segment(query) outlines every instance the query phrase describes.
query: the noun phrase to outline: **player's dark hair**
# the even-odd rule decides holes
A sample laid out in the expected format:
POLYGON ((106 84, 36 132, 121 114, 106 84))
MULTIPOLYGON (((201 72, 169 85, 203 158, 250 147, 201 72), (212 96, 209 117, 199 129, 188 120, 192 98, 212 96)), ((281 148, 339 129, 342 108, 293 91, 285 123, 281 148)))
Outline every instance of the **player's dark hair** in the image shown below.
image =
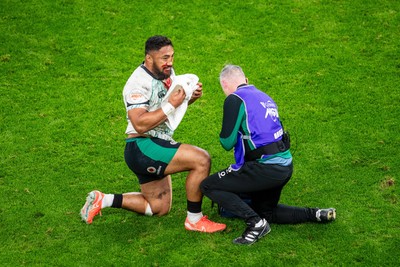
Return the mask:
POLYGON ((173 47, 172 41, 168 38, 165 36, 158 35, 150 37, 146 42, 145 47, 145 55, 149 53, 151 51, 157 51, 161 49, 161 48, 165 46, 169 46, 169 45, 173 47))

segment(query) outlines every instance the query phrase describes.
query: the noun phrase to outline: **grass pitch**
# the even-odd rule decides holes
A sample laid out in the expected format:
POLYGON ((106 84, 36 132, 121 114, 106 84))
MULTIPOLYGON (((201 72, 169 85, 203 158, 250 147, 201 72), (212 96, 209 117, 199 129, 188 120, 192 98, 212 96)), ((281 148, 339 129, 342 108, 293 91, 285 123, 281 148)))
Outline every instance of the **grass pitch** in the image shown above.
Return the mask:
POLYGON ((227 1, 186 1, 178 2, 136 1, 32 0, 28 1, 4 0, 0 2, 0 241, 0 265, 5 266, 37 265, 54 266, 295 266, 396 266, 400 257, 399 177, 400 34, 400 3, 396 1, 227 1), (175 69, 178 74, 196 73, 203 83, 204 97, 190 107, 175 135, 177 141, 194 144, 207 150, 212 156, 214 172, 227 166, 233 161, 232 153, 224 152, 218 140, 224 96, 218 82, 218 73, 226 62, 241 65, 252 83, 275 99, 286 127, 292 134, 295 170, 293 179, 283 191, 282 202, 291 205, 337 207, 338 219, 333 224, 273 225, 269 235, 250 247, 230 244, 244 229, 244 222, 219 217, 206 198, 202 210, 213 219, 227 223, 226 232, 210 235, 185 231, 183 225, 186 209, 183 174, 173 175, 174 198, 171 214, 161 218, 139 216, 123 210, 108 209, 90 225, 80 222, 79 212, 87 193, 94 189, 115 193, 139 190, 138 182, 123 162, 125 115, 121 94, 123 86, 131 73, 143 60, 145 39, 154 34, 163 34, 171 37, 175 47, 175 69))

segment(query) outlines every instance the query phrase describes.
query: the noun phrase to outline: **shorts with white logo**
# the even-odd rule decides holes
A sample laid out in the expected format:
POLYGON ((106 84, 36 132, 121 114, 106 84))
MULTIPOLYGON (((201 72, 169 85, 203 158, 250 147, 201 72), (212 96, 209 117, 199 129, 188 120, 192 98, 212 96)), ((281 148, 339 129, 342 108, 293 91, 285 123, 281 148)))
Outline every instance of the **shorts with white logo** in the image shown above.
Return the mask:
POLYGON ((282 166, 274 164, 265 164, 254 161, 244 162, 244 165, 238 170, 234 170, 229 168, 213 174, 202 181, 200 187, 203 194, 228 211, 238 217, 246 219, 259 215, 264 218, 270 219, 270 214, 277 206, 280 198, 281 192, 286 183, 290 180, 293 169, 293 165, 286 166, 282 166), (250 198, 252 203, 250 207, 240 196, 240 194, 247 194, 250 198))
POLYGON ((136 137, 138 138, 132 138, 126 139, 126 145, 124 154, 126 163, 131 170, 137 175, 140 184, 147 183, 156 180, 164 178, 164 174, 165 170, 177 151, 181 143, 173 141, 168 141, 157 138, 136 137))

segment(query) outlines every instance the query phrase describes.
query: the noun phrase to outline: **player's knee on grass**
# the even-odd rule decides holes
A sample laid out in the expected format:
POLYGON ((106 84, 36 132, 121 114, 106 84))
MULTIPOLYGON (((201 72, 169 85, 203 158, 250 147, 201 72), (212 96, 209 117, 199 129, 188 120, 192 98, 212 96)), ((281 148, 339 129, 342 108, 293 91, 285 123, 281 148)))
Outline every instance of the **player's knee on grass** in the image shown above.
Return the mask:
POLYGON ((161 199, 156 201, 153 201, 149 206, 151 207, 152 215, 163 216, 168 214, 171 208, 172 203, 171 202, 169 199, 168 201, 166 197, 165 199, 161 199))

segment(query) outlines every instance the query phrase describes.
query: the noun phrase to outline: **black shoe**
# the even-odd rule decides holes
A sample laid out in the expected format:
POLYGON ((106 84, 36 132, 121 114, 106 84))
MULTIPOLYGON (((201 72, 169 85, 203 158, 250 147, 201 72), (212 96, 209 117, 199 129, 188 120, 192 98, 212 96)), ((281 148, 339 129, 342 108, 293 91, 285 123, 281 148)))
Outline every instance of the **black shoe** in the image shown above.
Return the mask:
POLYGON ((316 214, 316 218, 318 222, 327 222, 334 221, 336 218, 336 209, 332 208, 327 208, 329 209, 317 209, 316 214))
POLYGON ((250 245, 254 243, 259 239, 261 238, 267 234, 271 231, 271 229, 268 223, 265 219, 262 219, 262 225, 257 227, 255 226, 248 226, 244 232, 243 232, 242 236, 235 239, 233 241, 234 244, 250 245))

